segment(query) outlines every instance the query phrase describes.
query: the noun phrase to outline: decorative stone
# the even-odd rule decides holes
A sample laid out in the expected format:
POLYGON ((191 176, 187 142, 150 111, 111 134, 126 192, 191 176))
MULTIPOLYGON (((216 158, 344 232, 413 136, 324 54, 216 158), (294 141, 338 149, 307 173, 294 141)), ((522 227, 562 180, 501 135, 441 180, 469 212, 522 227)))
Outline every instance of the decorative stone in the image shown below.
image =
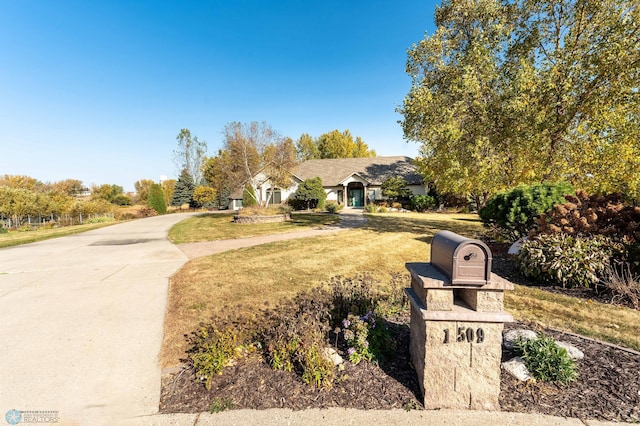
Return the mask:
POLYGON ((574 346, 566 342, 559 341, 555 341, 556 345, 560 347, 565 349, 570 357, 574 360, 580 360, 584 358, 584 354, 581 350, 574 346))
POLYGON ((528 237, 523 237, 518 240, 512 244, 508 250, 508 254, 513 255, 517 255, 521 250, 524 242, 528 240, 528 237))
POLYGON ((532 378, 530 373, 525 364, 523 359, 519 357, 515 357, 508 361, 502 363, 502 368, 504 369, 514 377, 521 381, 526 381, 532 378))
POLYGON ((513 350, 515 345, 516 340, 520 337, 527 340, 532 340, 537 338, 537 333, 533 331, 524 329, 514 329, 516 330, 511 330, 505 333, 503 337, 503 345, 505 349, 509 350, 513 350))
POLYGON ((334 365, 334 366, 338 366, 344 362, 343 358, 339 355, 335 349, 328 347, 327 347, 323 349, 323 354, 325 358, 331 361, 334 365))

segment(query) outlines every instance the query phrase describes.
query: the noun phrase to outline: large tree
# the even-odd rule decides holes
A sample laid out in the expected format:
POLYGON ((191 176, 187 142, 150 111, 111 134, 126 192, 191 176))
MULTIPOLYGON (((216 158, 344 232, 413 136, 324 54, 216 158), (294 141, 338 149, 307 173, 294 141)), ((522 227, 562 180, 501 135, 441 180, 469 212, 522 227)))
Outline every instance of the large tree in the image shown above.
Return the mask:
MULTIPOLYGON (((295 164, 296 156, 293 141, 288 138, 283 138, 265 122, 253 122, 248 123, 233 122, 226 125, 223 131, 225 139, 223 150, 226 154, 221 154, 219 165, 223 170, 222 175, 228 186, 232 188, 238 188, 243 187, 248 183, 255 189, 263 182, 257 182, 257 173, 263 169, 274 185, 288 186, 288 174, 295 164)), ((258 206, 263 200, 258 199, 255 193, 247 194, 253 198, 258 206)))
POLYGON ((348 129, 343 132, 337 130, 333 130, 322 135, 318 138, 316 142, 321 159, 340 158, 353 158, 376 157, 375 151, 369 149, 366 143, 358 136, 354 139, 348 129))
POLYGON ((174 161, 178 170, 186 170, 191 177, 195 184, 200 184, 202 179, 201 166, 207 150, 207 143, 203 140, 199 140, 197 136, 192 136, 189 129, 182 129, 177 137, 178 145, 174 153, 174 161))
POLYGON ((589 190, 623 190, 637 195, 640 187, 640 175, 626 172, 640 166, 638 137, 640 60, 640 8, 634 0, 549 0, 545 1, 445 0, 435 13, 437 30, 409 49, 407 71, 414 82, 399 111, 405 117, 401 122, 406 138, 421 143, 421 164, 427 178, 435 182, 441 192, 465 193, 474 196, 480 205, 490 194, 522 183, 565 180, 589 190))

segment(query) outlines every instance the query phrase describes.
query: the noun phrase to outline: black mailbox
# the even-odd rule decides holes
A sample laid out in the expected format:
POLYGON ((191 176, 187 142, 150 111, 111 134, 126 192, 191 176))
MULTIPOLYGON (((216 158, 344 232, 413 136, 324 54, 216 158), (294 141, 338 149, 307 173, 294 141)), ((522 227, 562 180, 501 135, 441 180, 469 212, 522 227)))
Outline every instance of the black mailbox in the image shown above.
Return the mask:
POLYGON ((491 269, 492 257, 491 252, 487 245, 481 241, 467 238, 449 231, 440 231, 433 238, 431 245, 431 264, 450 280, 450 285, 457 286, 481 286, 491 283, 491 269))

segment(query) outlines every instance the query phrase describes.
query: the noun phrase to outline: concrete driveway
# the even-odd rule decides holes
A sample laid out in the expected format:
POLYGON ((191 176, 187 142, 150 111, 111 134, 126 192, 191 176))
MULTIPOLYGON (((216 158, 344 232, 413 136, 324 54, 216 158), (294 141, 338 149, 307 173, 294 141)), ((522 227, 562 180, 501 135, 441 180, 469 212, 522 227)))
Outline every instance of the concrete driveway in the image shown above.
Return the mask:
POLYGON ((175 214, 133 221, 75 235, 12 248, 0 249, 0 343, 0 419, 10 410, 38 412, 56 412, 60 424, 92 425, 130 423, 157 412, 160 390, 160 371, 157 360, 161 345, 169 277, 187 261, 187 257, 167 239, 167 230, 189 214, 175 214))

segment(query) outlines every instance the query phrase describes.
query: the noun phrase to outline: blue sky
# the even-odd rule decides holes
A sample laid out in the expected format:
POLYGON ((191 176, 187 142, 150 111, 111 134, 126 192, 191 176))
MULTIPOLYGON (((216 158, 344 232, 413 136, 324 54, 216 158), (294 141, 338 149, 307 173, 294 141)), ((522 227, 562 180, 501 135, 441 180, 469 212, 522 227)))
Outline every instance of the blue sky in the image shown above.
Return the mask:
POLYGON ((380 155, 417 155, 418 145, 404 140, 395 110, 409 90, 411 80, 405 73, 406 49, 434 31, 433 15, 437 2, 408 0, 384 1, 248 1, 136 1, 104 0, 96 1, 0 0, 0 174, 25 174, 46 182, 72 178, 82 180, 86 185, 111 183, 132 191, 134 182, 142 178, 158 180, 161 175, 176 177, 178 173, 171 157, 181 127, 207 141, 209 154, 214 155, 222 145, 222 128, 229 122, 267 121, 278 132, 295 140, 305 131, 315 137, 334 129, 349 129, 354 136, 359 136, 380 155))

